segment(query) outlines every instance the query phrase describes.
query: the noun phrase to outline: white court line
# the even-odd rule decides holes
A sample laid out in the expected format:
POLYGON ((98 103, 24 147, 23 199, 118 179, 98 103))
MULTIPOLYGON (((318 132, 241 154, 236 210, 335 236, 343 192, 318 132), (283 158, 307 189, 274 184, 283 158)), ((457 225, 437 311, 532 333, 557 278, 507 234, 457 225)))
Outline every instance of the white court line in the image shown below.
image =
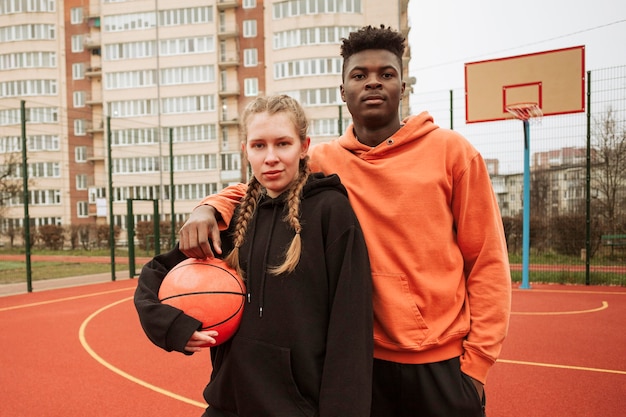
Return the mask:
POLYGON ((205 409, 208 405, 182 396, 149 383, 131 375, 107 362, 92 349, 87 342, 85 336, 85 330, 90 321, 100 313, 112 307, 127 301, 132 300, 133 297, 129 297, 110 304, 101 308, 89 316, 81 325, 79 331, 79 339, 82 346, 97 362, 117 374, 139 385, 164 395, 183 402, 205 409))
POLYGON ((546 312, 511 312, 511 315, 564 315, 583 314, 601 311, 608 308, 608 302, 602 300, 602 305, 598 308, 583 310, 564 311, 546 312))
MULTIPOLYGON (((497 363, 503 363, 523 365, 552 368, 562 369, 594 372, 615 374, 626 375, 626 371, 597 368, 584 367, 544 363, 523 361, 501 359, 497 359, 497 363)), ((511 312, 511 315, 563 315, 582 314, 596 312, 604 310, 608 308, 608 302, 603 301, 601 306, 597 308, 584 310, 574 311, 552 312, 511 312)))
POLYGON ((503 363, 534 366, 541 367, 554 368, 571 370, 586 371, 615 374, 626 375, 626 371, 625 371, 597 368, 584 367, 554 364, 533 362, 510 360, 502 359, 498 359, 496 363, 503 363))
POLYGON ((33 303, 16 305, 14 306, 0 308, 0 312, 18 309, 50 304, 61 302, 68 301, 85 298, 107 294, 136 289, 133 287, 126 288, 113 290, 93 293, 76 296, 62 298, 44 301, 33 303))

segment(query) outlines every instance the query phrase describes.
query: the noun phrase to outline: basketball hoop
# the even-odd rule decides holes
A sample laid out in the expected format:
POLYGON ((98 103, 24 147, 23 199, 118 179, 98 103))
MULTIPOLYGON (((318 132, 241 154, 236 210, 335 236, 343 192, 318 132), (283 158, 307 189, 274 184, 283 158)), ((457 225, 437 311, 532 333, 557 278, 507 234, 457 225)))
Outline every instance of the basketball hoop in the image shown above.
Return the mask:
POLYGON ((534 122, 538 123, 542 120, 543 113, 541 109, 537 103, 531 102, 524 102, 520 103, 509 104, 505 109, 510 113, 516 118, 525 121, 527 121, 532 118, 534 122))

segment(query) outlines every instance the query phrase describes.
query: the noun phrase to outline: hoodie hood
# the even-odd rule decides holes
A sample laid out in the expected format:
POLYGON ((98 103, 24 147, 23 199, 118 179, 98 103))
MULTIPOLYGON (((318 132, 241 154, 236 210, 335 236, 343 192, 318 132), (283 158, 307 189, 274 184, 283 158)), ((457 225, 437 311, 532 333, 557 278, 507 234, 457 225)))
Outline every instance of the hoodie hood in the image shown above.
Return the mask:
MULTIPOLYGON (((242 259, 246 260, 242 268, 245 273, 248 303, 252 302, 252 297, 257 297, 258 303, 259 317, 263 317, 263 310, 265 306, 265 287, 266 281, 269 277, 268 268, 281 263, 284 258, 284 251, 295 233, 284 220, 286 212, 286 203, 287 191, 276 198, 272 198, 265 194, 261 197, 251 226, 248 230, 246 241, 242 247, 242 259), (263 224, 259 228, 259 223, 263 224), (260 281, 260 285, 255 285, 260 281)), ((337 175, 325 176, 321 173, 311 173, 302 191, 302 199, 308 199, 325 191, 336 191, 347 197, 347 192, 337 175)), ((306 227, 306 222, 302 221, 303 231, 306 227)))
POLYGON ((439 127, 434 122, 433 117, 427 112, 423 112, 416 116, 410 116, 402 121, 402 127, 393 135, 383 141, 374 148, 359 142, 354 132, 354 125, 350 124, 343 135, 338 139, 340 146, 364 159, 371 157, 375 158, 395 152, 402 152, 402 147, 420 139, 439 127))
POLYGON ((332 189, 339 192, 347 197, 347 192, 345 188, 341 183, 339 176, 335 174, 327 176, 319 172, 317 173, 313 173, 309 176, 308 180, 303 189, 303 198, 308 198, 325 190, 332 189))

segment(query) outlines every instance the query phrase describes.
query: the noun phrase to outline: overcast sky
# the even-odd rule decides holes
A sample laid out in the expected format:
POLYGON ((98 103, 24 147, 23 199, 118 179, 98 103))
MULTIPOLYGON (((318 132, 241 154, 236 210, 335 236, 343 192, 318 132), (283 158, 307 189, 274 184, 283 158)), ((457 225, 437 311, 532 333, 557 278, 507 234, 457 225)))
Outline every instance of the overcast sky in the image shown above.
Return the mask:
POLYGON ((418 79, 413 91, 418 93, 460 88, 464 86, 464 63, 576 46, 585 45, 586 70, 591 70, 626 65, 626 0, 530 0, 514 1, 492 0, 409 0, 409 9, 411 57, 410 75, 418 79))

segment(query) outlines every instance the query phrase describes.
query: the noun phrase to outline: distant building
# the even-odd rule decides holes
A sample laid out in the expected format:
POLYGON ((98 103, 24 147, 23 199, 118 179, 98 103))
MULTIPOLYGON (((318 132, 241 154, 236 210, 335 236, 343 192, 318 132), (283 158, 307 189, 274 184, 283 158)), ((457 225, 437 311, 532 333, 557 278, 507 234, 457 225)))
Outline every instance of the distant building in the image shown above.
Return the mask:
POLYGON ((586 148, 565 147, 559 149, 542 152, 537 152, 532 155, 531 169, 535 170, 546 169, 552 167, 584 165, 586 161, 586 148))
MULTIPOLYGON (((543 152, 537 152, 532 155, 531 174, 531 214, 541 216, 553 216, 561 214, 578 212, 583 208, 586 198, 585 194, 586 162, 586 149, 569 147, 543 152)), ((487 160, 487 164, 502 216, 504 217, 521 215, 523 211, 523 173, 504 175, 498 175, 497 168, 493 170, 493 166, 497 167, 497 161, 487 160)))

